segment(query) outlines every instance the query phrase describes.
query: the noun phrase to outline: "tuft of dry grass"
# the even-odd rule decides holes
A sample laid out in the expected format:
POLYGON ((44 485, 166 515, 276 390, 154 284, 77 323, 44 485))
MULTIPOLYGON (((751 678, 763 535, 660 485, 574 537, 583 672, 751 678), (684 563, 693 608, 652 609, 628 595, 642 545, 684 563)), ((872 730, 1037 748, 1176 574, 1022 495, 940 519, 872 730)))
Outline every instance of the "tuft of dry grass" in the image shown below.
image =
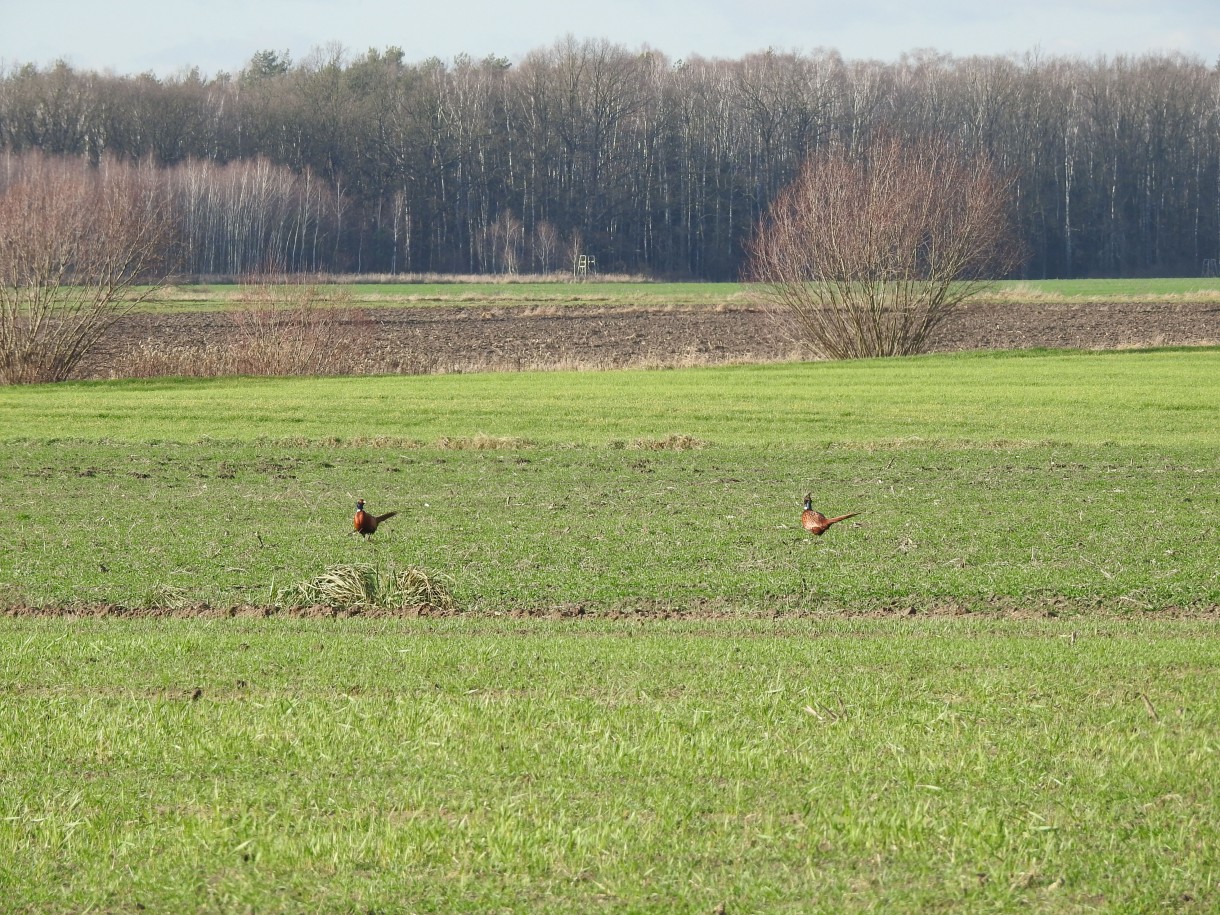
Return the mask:
POLYGON ((417 610, 439 612, 457 612, 459 608, 451 593, 452 581, 449 577, 417 567, 378 569, 370 565, 335 565, 316 577, 281 590, 275 596, 276 602, 289 606, 321 605, 350 612, 374 610, 393 611, 417 610))
POLYGON ((709 443, 688 434, 678 434, 674 433, 660 439, 637 438, 628 447, 634 450, 667 451, 686 451, 702 449, 709 443))
POLYGON ((453 438, 449 437, 443 437, 436 441, 436 447, 449 450, 474 451, 499 450, 514 450, 532 447, 534 443, 527 439, 510 436, 494 436, 483 433, 479 433, 473 436, 453 438))
POLYGON ((145 602, 147 606, 158 608, 180 609, 190 604, 190 595, 186 589, 168 584, 161 583, 152 587, 149 591, 145 602))

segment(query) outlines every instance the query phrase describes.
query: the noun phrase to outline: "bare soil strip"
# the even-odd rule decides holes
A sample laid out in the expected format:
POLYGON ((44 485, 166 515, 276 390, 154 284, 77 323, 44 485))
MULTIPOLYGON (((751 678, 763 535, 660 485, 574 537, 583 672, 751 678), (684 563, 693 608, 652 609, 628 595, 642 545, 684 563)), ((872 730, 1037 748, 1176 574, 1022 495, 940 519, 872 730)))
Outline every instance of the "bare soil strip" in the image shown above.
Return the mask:
MULTIPOLYGON (((531 370, 536 369, 610 369, 634 367, 674 367, 798 359, 801 352, 771 315, 759 308, 694 308, 650 309, 574 306, 557 309, 451 307, 366 309, 349 325, 353 374, 531 370)), ((1215 302, 1116 302, 1071 304, 972 304, 956 312, 934 337, 932 347, 937 352, 1047 348, 1106 349, 1163 346, 1220 344, 1220 305, 1215 302)), ((133 314, 121 320, 77 369, 77 379, 111 379, 143 347, 186 349, 225 342, 237 332, 232 318, 222 312, 174 314, 133 314)))
POLYGON ((1149 608, 1117 601, 1085 598, 1047 597, 1025 599, 998 597, 973 605, 944 600, 932 601, 900 600, 889 603, 852 607, 836 605, 819 608, 797 608, 778 604, 772 609, 741 608, 722 598, 679 605, 645 601, 630 607, 595 608, 578 604, 490 611, 453 609, 424 605, 394 610, 378 608, 339 608, 321 605, 290 607, 251 604, 219 607, 201 603, 169 607, 130 607, 107 603, 30 607, 21 605, 0 607, 0 617, 21 618, 48 617, 75 618, 187 619, 253 618, 338 619, 352 618, 399 619, 464 617, 472 619, 635 620, 713 621, 717 620, 866 618, 885 619, 980 616, 1011 619, 1044 619, 1092 617, 1220 620, 1220 604, 1203 604, 1149 608))

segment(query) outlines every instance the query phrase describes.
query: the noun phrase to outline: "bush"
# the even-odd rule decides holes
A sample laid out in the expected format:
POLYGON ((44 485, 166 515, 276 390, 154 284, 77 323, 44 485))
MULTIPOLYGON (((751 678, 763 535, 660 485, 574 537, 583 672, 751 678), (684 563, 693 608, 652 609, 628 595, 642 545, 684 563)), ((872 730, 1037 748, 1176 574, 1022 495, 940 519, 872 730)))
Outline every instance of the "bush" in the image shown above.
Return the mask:
POLYGON ((106 160, 96 167, 75 161, 31 153, 10 157, 0 181, 0 384, 63 381, 109 326, 158 287, 176 233, 167 194, 151 167, 106 160), (137 291, 136 282, 149 284, 137 291))
POLYGON ((768 306, 789 325, 794 337, 817 355, 835 358, 905 355, 923 351, 931 334, 958 305, 1021 262, 1009 219, 1011 181, 982 157, 964 158, 946 143, 928 140, 916 144, 887 138, 856 155, 841 147, 808 161, 793 182, 779 194, 750 243, 748 276, 759 284, 768 306))

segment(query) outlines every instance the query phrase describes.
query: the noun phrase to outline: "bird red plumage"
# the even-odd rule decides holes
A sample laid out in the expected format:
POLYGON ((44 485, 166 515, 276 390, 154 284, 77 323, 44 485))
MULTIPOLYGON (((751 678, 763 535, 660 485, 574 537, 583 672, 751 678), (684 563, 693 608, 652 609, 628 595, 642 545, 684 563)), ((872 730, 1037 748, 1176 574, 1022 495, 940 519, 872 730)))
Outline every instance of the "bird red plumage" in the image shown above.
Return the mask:
POLYGON ((801 516, 802 527, 814 536, 820 536, 834 524, 860 514, 859 512, 854 512, 833 518, 828 518, 820 512, 813 509, 811 494, 807 494, 804 501, 804 509, 801 516))
POLYGON ((374 533, 382 522, 396 515, 397 511, 392 511, 379 515, 375 515, 365 511, 365 501, 361 499, 356 502, 356 511, 353 521, 354 532, 363 535, 366 539, 374 533))

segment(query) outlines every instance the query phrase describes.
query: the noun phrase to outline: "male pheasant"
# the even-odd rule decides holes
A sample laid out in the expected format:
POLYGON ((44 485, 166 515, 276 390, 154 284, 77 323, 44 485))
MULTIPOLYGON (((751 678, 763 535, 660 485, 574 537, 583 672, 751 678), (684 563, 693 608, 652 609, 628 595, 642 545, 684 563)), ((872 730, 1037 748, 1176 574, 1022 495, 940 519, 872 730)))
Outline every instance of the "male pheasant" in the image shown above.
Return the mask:
POLYGON ((397 511, 392 511, 379 515, 374 515, 365 511, 365 501, 361 499, 356 502, 356 511, 353 521, 354 532, 360 534, 366 539, 374 533, 382 522, 396 515, 397 511))
POLYGON ((813 508, 811 494, 807 494, 804 500, 804 509, 801 516, 801 522, 804 529, 815 536, 820 536, 834 524, 855 516, 860 512, 854 512, 830 519, 813 508))

